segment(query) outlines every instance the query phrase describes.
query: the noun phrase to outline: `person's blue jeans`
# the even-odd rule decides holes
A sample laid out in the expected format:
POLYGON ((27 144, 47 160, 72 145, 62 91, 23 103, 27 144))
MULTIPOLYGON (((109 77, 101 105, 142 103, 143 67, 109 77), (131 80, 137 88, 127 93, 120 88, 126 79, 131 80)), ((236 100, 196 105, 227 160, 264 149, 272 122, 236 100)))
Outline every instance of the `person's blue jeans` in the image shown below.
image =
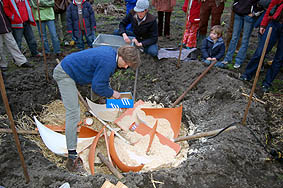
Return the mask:
MULTIPOLYGON (((158 46, 157 44, 153 44, 147 47, 144 47, 144 51, 145 53, 150 55, 154 57, 156 57, 158 54, 158 46)), ((132 31, 126 30, 126 34, 129 36, 136 37, 134 33, 132 31)), ((113 35, 120 35, 119 32, 119 31, 117 28, 115 31, 114 29, 113 35)))
MULTIPOLYGON (((57 32, 56 34, 56 29, 55 25, 54 20, 50 20, 48 21, 41 21, 43 39, 44 41, 44 45, 45 53, 50 54, 50 49, 49 47, 47 34, 46 27, 47 25, 51 37, 53 48, 54 53, 58 54, 61 53, 60 48, 60 43, 58 39, 57 32)), ((39 34, 40 32, 40 26, 38 21, 35 23, 37 23, 39 34)), ((41 35, 40 36, 41 38, 41 35)))
POLYGON ((76 46, 81 50, 84 50, 84 40, 83 38, 85 37, 87 44, 90 47, 92 47, 92 44, 95 38, 95 34, 94 34, 87 36, 85 32, 86 31, 81 31, 81 35, 80 38, 77 38, 73 37, 74 41, 76 42, 76 46))
MULTIPOLYGON (((216 61, 218 62, 214 65, 216 67, 223 68, 226 66, 220 61, 216 61)), ((206 60, 205 59, 201 60, 206 64, 209 65, 214 61, 209 60, 206 60)))
POLYGON ((13 36, 15 39, 20 50, 21 50, 22 37, 24 36, 25 39, 27 43, 32 55, 34 56, 38 54, 36 41, 34 36, 33 31, 29 22, 28 21, 23 23, 23 28, 18 28, 12 29, 12 32, 13 36))
POLYGON ((153 44, 147 47, 144 47, 144 51, 145 53, 150 55, 154 57, 157 57, 158 53, 158 45, 157 44, 153 44))
POLYGON ((235 64, 237 64, 241 65, 246 57, 246 54, 249 43, 249 39, 254 26, 254 24, 256 20, 255 18, 248 16, 240 16, 235 13, 232 38, 224 61, 231 62, 237 46, 237 44, 239 40, 240 34, 243 27, 243 32, 242 43, 238 53, 235 59, 235 64))
POLYGON ((272 82, 275 78, 283 64, 283 25, 278 22, 274 21, 272 21, 268 26, 266 29, 265 33, 263 34, 262 39, 253 56, 246 68, 245 73, 241 76, 247 78, 249 81, 256 72, 261 56, 264 46, 265 42, 268 32, 269 28, 272 27, 272 31, 268 45, 266 50, 266 54, 267 54, 272 50, 273 46, 277 43, 277 50, 273 60, 272 65, 268 70, 265 78, 262 85, 268 87, 270 87, 272 82))

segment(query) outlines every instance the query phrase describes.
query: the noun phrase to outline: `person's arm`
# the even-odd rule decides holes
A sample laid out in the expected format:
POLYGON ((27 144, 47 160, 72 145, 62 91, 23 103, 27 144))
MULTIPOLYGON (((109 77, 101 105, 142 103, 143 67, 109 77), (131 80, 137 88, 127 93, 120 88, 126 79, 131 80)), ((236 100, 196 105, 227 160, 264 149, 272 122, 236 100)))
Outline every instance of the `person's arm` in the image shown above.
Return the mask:
POLYGON ((148 32, 149 33, 151 37, 142 41, 139 42, 141 42, 143 47, 146 47, 151 45, 157 43, 158 39, 158 28, 156 20, 155 20, 150 28, 148 32))
POLYGON ((131 23, 131 18, 132 16, 130 12, 129 14, 127 14, 125 18, 120 22, 119 27, 119 34, 122 35, 124 33, 126 33, 126 29, 127 25, 131 23))
POLYGON ((276 0, 272 0, 271 3, 270 3, 268 8, 264 16, 260 25, 260 33, 263 34, 265 30, 265 29, 267 26, 269 22, 269 14, 271 10, 276 4, 276 0))
POLYGON ((223 44, 225 43, 221 44, 219 52, 215 57, 217 61, 218 61, 224 57, 225 53, 225 44, 223 44))
POLYGON ((5 14, 11 19, 9 20, 14 20, 12 19, 13 15, 13 12, 11 8, 11 6, 9 2, 9 0, 3 0, 3 7, 5 14))
MULTIPOLYGON (((104 62, 100 62, 98 63, 94 73, 92 74, 94 75, 92 81, 92 90, 97 94, 101 96, 104 96, 108 98, 113 96, 114 95, 114 98, 117 97, 117 93, 114 93, 115 92, 114 91, 110 86, 110 78, 113 73, 114 73, 116 66, 116 62, 114 68, 114 64, 108 64, 104 62)), ((115 61, 114 59, 113 61, 115 61)))
POLYGON ((208 47, 207 42, 207 40, 205 39, 204 38, 202 42, 201 49, 202 56, 205 60, 206 59, 209 57, 208 52, 207 45, 208 47))
POLYGON ((73 34, 73 31, 72 24, 73 26, 72 22, 73 24, 72 15, 72 9, 71 8, 72 4, 70 4, 67 9, 66 13, 67 25, 67 32, 71 34, 73 34))
POLYGON ((55 5, 54 1, 55 0, 39 0, 39 7, 54 7, 54 3, 55 5))
POLYGON ((96 28, 96 23, 95 14, 91 5, 89 3, 88 6, 88 10, 90 14, 90 19, 91 27, 95 32, 96 28))

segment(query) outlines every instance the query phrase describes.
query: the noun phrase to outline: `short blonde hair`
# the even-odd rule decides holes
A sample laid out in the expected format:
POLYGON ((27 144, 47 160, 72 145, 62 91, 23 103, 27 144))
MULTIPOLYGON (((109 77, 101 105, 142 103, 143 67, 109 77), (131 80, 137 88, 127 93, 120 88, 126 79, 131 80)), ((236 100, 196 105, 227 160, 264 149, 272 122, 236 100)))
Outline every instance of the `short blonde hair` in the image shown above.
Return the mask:
POLYGON ((118 56, 122 57, 122 58, 131 68, 136 69, 139 65, 140 67, 141 62, 140 57, 140 53, 138 49, 136 47, 128 45, 126 45, 118 48, 118 56))
POLYGON ((211 29, 211 31, 213 31, 219 36, 217 37, 221 37, 223 32, 223 27, 220 25, 214 25, 211 29))

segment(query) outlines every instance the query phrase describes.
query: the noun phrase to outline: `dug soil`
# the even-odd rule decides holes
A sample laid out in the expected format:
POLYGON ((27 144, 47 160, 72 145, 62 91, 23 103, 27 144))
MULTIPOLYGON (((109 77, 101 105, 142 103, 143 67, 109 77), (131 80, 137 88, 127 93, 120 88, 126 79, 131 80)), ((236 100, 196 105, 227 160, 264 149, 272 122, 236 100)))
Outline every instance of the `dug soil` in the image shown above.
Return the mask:
MULTIPOLYGON (((201 139, 188 142, 190 146, 187 156, 187 160, 182 163, 178 167, 143 173, 123 173, 124 177, 120 181, 130 188, 151 188, 155 187, 164 188, 185 188, 189 187, 198 188, 238 188, 273 187, 279 188, 283 187, 283 165, 278 161, 265 161, 273 147, 266 142, 266 136, 272 126, 282 128, 282 105, 275 111, 271 111, 273 105, 282 104, 282 92, 271 94, 277 97, 277 103, 270 103, 268 97, 262 99, 262 94, 256 89, 256 96, 268 103, 252 102, 250 107, 245 126, 240 125, 249 100, 241 94, 250 92, 253 83, 247 83, 238 79, 244 68, 237 70, 222 69, 213 67, 203 78, 185 97, 180 103, 183 107, 182 122, 192 133, 196 133, 223 128, 235 123, 238 129, 223 133, 216 137, 209 139, 201 139)), ((41 150, 38 146, 23 135, 19 136, 22 150, 30 179, 30 182, 26 184, 13 135, 0 133, 0 185, 6 187, 58 187, 68 181, 72 188, 100 188, 107 178, 115 185, 119 180, 113 175, 98 174, 83 176, 68 172, 65 168, 59 167, 44 157, 41 150)), ((161 103, 166 107, 170 107, 177 99, 207 67, 199 60, 185 62, 181 61, 179 68, 177 59, 158 59, 142 54, 142 64, 139 69, 136 99, 161 103)), ((60 98, 58 88, 52 77, 52 72, 57 63, 54 57, 47 59, 47 70, 41 58, 27 58, 35 67, 26 69, 22 68, 12 69, 5 74, 5 85, 10 107, 17 125, 19 120, 25 115, 30 117, 39 115, 42 111, 44 105, 60 98)), ((172 17, 171 26, 171 39, 162 39, 158 42, 160 47, 176 47, 181 40, 184 20, 184 14, 176 14, 172 17)), ((135 73, 131 70, 118 72, 111 80, 112 87, 120 91, 133 91, 135 73)), ((121 16, 111 20, 100 16, 97 20, 97 33, 111 33, 118 25, 121 16)), ((9 122, 2 101, 0 108, 1 115, 0 128, 8 128, 9 122)), ((78 86, 79 90, 84 97, 90 97, 89 86, 78 86)), ((255 46, 257 41, 255 32, 251 40, 251 46, 255 46)), ((62 47, 66 53, 71 53, 71 47, 62 47)), ((278 141, 276 147, 282 151, 282 142, 278 141)), ((229 11, 224 13, 223 20, 228 19, 229 11)), ((176 9, 181 10, 182 3, 178 3, 176 9)), ((282 80, 282 71, 277 78, 282 80)), ((266 71, 260 74, 265 75, 266 71)))

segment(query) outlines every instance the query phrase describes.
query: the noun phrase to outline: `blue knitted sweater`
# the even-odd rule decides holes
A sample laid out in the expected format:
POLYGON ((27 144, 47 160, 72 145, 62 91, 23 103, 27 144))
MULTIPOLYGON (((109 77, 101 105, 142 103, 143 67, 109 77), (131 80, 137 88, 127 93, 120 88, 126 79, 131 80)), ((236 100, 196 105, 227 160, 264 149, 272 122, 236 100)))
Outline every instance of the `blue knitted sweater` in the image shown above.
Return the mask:
POLYGON ((112 75, 115 71, 117 67, 117 63, 116 58, 117 54, 116 50, 111 47, 103 46, 101 47, 92 48, 71 54, 67 56, 62 60, 61 65, 63 69, 76 83, 81 85, 90 84, 92 85, 92 90, 97 94, 101 96, 110 97, 113 95, 113 89, 110 88, 109 80, 112 75))

